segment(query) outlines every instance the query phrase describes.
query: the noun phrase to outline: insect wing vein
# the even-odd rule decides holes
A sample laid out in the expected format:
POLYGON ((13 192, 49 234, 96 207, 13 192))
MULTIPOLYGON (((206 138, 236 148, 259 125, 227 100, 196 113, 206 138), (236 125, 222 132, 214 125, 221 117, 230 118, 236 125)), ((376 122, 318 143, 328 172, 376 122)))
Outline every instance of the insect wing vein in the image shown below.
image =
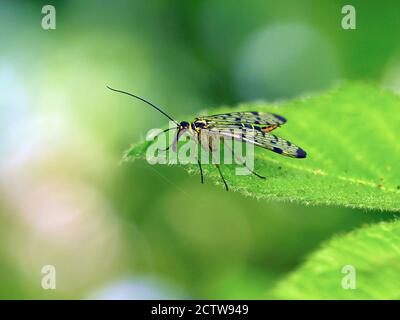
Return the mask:
POLYGON ((270 113, 254 112, 231 112, 233 113, 220 114, 196 118, 196 120, 204 120, 210 123, 238 123, 258 125, 264 125, 269 126, 274 125, 278 126, 282 125, 287 122, 284 117, 274 114, 270 113))
POLYGON ((207 132, 208 134, 229 137, 239 141, 251 143, 257 146, 267 149, 285 156, 297 158, 303 158, 307 156, 304 150, 288 141, 275 135, 249 128, 244 128, 239 124, 232 125, 232 124, 228 126, 224 125, 215 126, 215 125, 203 130, 203 132, 207 132))

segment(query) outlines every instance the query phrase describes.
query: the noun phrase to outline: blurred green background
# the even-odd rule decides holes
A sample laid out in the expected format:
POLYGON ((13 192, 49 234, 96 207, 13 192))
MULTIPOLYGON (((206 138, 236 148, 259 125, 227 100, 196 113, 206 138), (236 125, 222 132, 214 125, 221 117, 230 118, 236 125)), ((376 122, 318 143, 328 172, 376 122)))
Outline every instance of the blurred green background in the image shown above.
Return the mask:
POLYGON ((267 298, 273 285, 295 268, 325 240, 369 222, 393 219, 393 214, 331 207, 308 207, 301 205, 260 201, 230 192, 208 183, 201 185, 198 176, 188 176, 181 168, 159 166, 154 167, 142 162, 119 165, 122 153, 132 143, 141 139, 149 129, 167 125, 166 119, 144 105, 112 93, 105 88, 106 84, 137 93, 161 105, 177 119, 217 106, 255 100, 277 101, 326 90, 342 80, 368 80, 400 92, 400 3, 396 1, 374 2, 360 1, 271 1, 263 0, 231 1, 76 1, 1 1, 0 7, 0 298, 44 299, 53 298, 267 298), (354 5, 357 13, 357 30, 341 29, 342 7, 345 3, 354 5), (45 265, 55 265, 57 272, 57 290, 43 290, 41 268, 45 265), (56 30, 43 30, 41 9, 46 3, 56 7, 56 30))

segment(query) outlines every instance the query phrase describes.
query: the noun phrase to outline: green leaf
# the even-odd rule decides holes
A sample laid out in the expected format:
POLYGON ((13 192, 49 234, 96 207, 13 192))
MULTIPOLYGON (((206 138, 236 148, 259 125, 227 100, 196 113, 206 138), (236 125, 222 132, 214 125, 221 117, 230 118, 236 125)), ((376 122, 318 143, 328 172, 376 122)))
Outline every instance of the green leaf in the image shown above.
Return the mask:
POLYGON ((361 228, 344 236, 334 238, 319 250, 310 256, 306 263, 284 280, 273 290, 272 297, 279 299, 400 299, 400 221, 375 224, 371 226, 361 228), (348 288, 349 283, 349 277, 354 270, 355 289, 348 288), (355 269, 343 269, 344 266, 350 266, 355 269), (347 288, 343 289, 342 280, 347 288))
MULTIPOLYGON (((287 158, 264 149, 256 148, 255 161, 255 171, 266 176, 266 181, 253 176, 235 176, 235 167, 227 165, 221 167, 231 190, 264 199, 301 202, 307 204, 324 204, 373 209, 400 211, 400 138, 399 134, 400 116, 400 97, 369 84, 357 83, 348 83, 323 95, 298 99, 278 105, 263 103, 246 103, 233 108, 226 107, 207 111, 206 115, 240 110, 274 112, 286 117, 288 121, 285 125, 273 132, 308 151, 306 159, 287 158)), ((145 157, 146 149, 151 142, 142 142, 131 147, 126 153, 124 159, 131 160, 145 157)), ((216 169, 210 165, 205 167, 205 182, 212 180, 221 185, 220 178, 216 169)), ((198 172, 197 166, 184 166, 191 172, 198 172)))

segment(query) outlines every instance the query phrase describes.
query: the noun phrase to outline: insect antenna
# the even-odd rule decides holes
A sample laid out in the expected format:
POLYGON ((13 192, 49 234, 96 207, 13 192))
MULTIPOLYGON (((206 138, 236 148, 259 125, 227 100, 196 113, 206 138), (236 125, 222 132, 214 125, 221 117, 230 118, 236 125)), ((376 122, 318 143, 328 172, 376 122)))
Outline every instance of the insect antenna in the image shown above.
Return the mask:
POLYGON ((166 113, 159 107, 147 100, 131 93, 125 91, 112 88, 108 86, 105 86, 109 89, 113 91, 125 94, 140 100, 146 103, 151 106, 158 111, 164 115, 172 121, 179 126, 179 123, 171 117, 166 113))

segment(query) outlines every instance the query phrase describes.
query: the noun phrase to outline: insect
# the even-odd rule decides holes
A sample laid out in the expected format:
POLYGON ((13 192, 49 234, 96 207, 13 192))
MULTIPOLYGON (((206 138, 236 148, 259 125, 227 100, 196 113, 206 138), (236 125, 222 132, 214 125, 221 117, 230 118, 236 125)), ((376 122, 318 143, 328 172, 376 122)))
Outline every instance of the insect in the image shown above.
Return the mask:
MULTIPOLYGON (((209 139, 202 139, 205 134, 208 137, 229 137, 242 142, 250 143, 262 148, 267 149, 282 155, 294 158, 305 158, 307 154, 304 150, 288 141, 269 133, 287 122, 284 117, 271 113, 266 113, 253 111, 245 112, 235 112, 199 117, 195 118, 193 122, 184 121, 178 122, 166 113, 159 107, 147 100, 131 93, 106 86, 110 90, 124 94, 140 100, 154 108, 176 124, 176 127, 168 128, 161 132, 161 134, 173 129, 177 130, 174 141, 164 150, 168 150, 171 146, 174 150, 178 142, 183 133, 188 131, 204 148, 209 148, 212 152, 212 147, 209 142, 203 143, 209 139)), ((229 190, 227 183, 223 175, 219 164, 215 163, 216 167, 227 191, 229 190)), ((200 160, 197 159, 201 177, 201 183, 204 182, 202 166, 200 160)), ((253 170, 248 167, 249 172, 262 179, 266 178, 260 175, 253 170)))

